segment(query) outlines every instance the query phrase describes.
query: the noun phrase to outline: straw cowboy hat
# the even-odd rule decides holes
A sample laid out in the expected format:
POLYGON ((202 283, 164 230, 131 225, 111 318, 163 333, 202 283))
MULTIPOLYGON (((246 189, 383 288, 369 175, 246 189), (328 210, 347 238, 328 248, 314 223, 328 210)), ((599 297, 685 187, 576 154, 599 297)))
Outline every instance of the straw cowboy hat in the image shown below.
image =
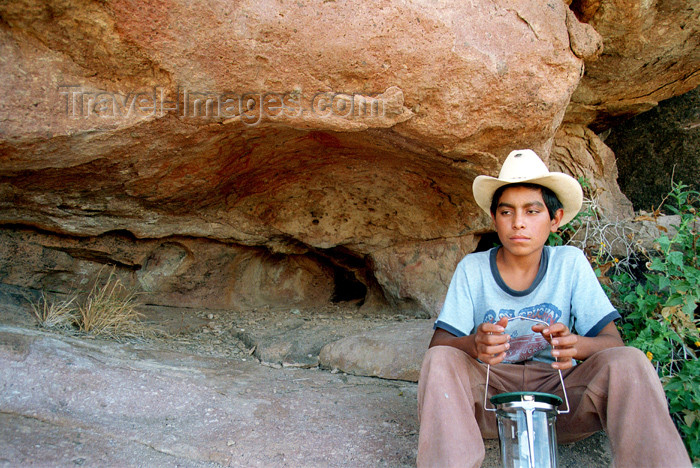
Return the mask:
POLYGON ((527 149, 511 152, 503 164, 498 178, 482 175, 476 177, 473 183, 473 192, 475 200, 479 207, 490 215, 490 209, 493 196, 498 188, 505 185, 517 183, 530 183, 546 187, 553 191, 563 206, 564 215, 561 222, 561 226, 572 220, 581 208, 583 196, 582 189, 577 180, 566 174, 559 172, 551 172, 534 151, 527 149))

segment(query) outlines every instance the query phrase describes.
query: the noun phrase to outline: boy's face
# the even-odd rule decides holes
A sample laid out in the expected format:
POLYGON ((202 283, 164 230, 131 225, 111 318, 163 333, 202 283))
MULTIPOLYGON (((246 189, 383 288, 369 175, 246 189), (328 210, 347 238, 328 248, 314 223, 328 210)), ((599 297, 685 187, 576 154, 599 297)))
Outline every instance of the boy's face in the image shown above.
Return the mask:
POLYGON ((540 190, 526 187, 512 187, 504 190, 499 200, 494 218, 496 229, 500 240, 508 253, 518 256, 527 256, 535 253, 539 253, 547 240, 550 232, 556 232, 563 215, 563 210, 559 210, 551 220, 540 190))

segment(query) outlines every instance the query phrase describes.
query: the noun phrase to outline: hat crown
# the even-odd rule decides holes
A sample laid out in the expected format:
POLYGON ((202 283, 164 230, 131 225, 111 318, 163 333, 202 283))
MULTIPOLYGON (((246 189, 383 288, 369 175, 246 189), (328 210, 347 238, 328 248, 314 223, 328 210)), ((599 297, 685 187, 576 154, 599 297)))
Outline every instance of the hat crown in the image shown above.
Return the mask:
POLYGON ((528 180, 536 177, 545 176, 549 174, 548 168, 535 152, 528 149, 512 151, 505 160, 499 174, 499 179, 514 182, 521 180, 528 180))

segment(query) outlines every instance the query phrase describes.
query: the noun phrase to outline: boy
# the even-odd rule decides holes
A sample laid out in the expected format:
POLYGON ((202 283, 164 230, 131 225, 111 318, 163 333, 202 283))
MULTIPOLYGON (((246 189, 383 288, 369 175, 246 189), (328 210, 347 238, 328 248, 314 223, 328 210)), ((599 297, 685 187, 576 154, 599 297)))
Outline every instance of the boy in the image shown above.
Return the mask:
POLYGON ((577 181, 566 174, 551 172, 532 150, 513 151, 504 162, 498 178, 479 176, 472 183, 476 203, 492 217, 502 246, 465 256, 455 271, 420 373, 418 400, 420 427, 417 466, 448 467, 479 467, 485 455, 482 437, 497 438, 496 414, 483 410, 484 391, 491 395, 516 391, 536 391, 562 394, 557 368, 563 372, 571 412, 557 417, 558 442, 574 442, 604 429, 610 438, 615 467, 691 467, 689 457, 668 413, 665 395, 653 367, 641 351, 624 345, 613 321, 620 316, 609 301, 581 250, 571 247, 544 247, 549 234, 571 220, 581 208, 582 190, 577 181), (504 332, 510 317, 527 317, 545 321, 550 325, 533 325, 531 335, 513 340, 504 332), (489 387, 485 389, 486 363, 491 365, 489 387))

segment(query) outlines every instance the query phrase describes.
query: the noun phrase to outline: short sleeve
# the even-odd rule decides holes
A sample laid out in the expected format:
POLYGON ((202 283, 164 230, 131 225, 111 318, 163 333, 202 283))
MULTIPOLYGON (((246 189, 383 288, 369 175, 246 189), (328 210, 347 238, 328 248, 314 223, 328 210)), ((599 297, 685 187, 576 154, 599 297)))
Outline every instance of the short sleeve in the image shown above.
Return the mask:
POLYGON ((434 328, 441 328, 451 333, 456 336, 465 336, 471 334, 474 327, 474 308, 472 299, 470 293, 468 273, 468 257, 465 257, 458 265, 454 273, 446 295, 444 304, 440 313, 435 323, 434 328))
POLYGON ((571 302, 571 314, 574 321, 574 329, 577 334, 588 337, 597 336, 601 329, 612 321, 620 317, 618 312, 609 300, 588 261, 580 250, 576 249, 578 252, 574 260, 575 272, 573 291, 571 302))

